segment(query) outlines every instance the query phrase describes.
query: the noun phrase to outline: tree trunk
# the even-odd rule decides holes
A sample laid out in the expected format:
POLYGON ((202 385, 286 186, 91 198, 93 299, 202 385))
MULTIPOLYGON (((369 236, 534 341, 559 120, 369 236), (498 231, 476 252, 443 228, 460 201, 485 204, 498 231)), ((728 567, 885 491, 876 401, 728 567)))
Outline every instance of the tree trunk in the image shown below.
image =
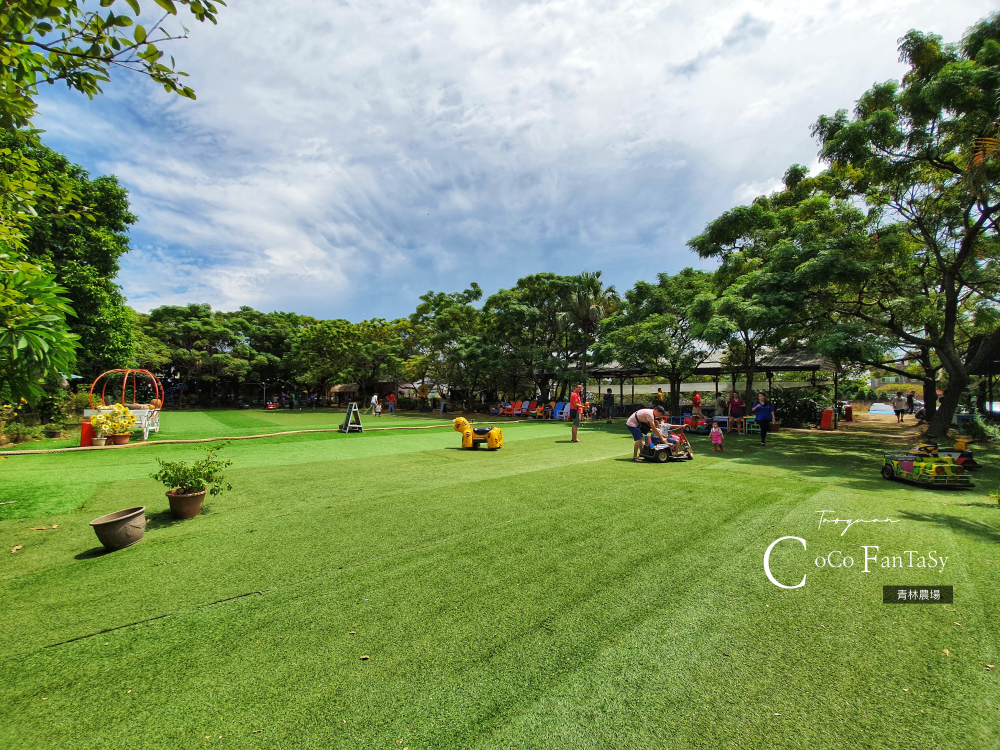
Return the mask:
POLYGON ((923 395, 925 415, 925 421, 929 423, 933 420, 936 412, 937 398, 936 388, 937 384, 935 379, 925 379, 923 381, 923 395))
POLYGON ((746 393, 745 400, 748 405, 754 403, 756 400, 756 396, 754 393, 753 383, 755 372, 755 364, 751 363, 747 371, 746 393))
POLYGON ((949 373, 948 383, 940 403, 940 408, 936 409, 933 419, 929 421, 929 426, 925 433, 925 437, 932 439, 939 439, 945 437, 951 425, 952 418, 959 404, 963 392, 969 383, 969 378, 963 371, 959 373, 949 373))
POLYGON ((671 414, 676 415, 680 414, 680 394, 681 378, 675 377, 669 377, 671 404, 671 414))

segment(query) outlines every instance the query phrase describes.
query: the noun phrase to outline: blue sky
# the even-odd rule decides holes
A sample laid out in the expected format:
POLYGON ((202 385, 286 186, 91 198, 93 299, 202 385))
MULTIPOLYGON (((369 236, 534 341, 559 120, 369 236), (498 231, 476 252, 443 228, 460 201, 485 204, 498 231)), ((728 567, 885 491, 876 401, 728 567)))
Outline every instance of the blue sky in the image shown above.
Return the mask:
POLYGON ((59 88, 42 90, 38 122, 47 143, 96 174, 115 173, 128 189, 138 220, 120 280, 132 305, 144 311, 161 304, 207 302, 220 309, 249 306, 352 319, 407 316, 425 291, 456 291, 477 280, 488 294, 530 273, 599 270, 622 291, 637 280, 700 263, 684 243, 723 210, 775 188, 789 163, 817 164, 809 127, 819 115, 847 107, 872 83, 901 75, 896 40, 912 27, 954 39, 993 8, 986 2, 955 0, 947 4, 900 0, 786 2, 597 2, 582 0, 520 3, 441 0, 320 3, 301 0, 232 0, 213 27, 186 20, 191 36, 168 47, 199 96, 196 102, 173 97, 134 75, 119 74, 94 102, 59 88))

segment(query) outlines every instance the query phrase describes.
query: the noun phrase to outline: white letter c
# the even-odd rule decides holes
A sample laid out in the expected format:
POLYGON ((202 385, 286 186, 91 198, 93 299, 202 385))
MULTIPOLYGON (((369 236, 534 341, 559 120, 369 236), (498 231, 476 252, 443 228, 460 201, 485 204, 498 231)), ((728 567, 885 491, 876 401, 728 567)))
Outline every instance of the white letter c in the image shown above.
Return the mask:
POLYGON ((769 557, 773 548, 780 542, 787 539, 793 539, 801 542, 805 551, 807 542, 802 538, 791 536, 786 536, 778 539, 771 543, 767 549, 764 556, 764 567, 765 573, 769 581, 776 586, 785 589, 795 589, 804 586, 806 579, 806 575, 804 574, 801 582, 795 586, 787 586, 780 583, 774 578, 769 568, 769 557))

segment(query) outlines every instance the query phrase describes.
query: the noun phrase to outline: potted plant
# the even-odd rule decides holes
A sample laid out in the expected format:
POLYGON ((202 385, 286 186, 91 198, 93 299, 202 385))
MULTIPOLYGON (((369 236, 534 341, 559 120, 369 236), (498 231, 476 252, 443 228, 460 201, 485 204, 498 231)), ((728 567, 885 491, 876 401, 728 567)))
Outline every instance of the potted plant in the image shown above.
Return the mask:
POLYGON ((227 490, 231 490, 232 486, 221 472, 233 462, 226 460, 220 460, 215 456, 227 443, 207 449, 207 454, 205 458, 190 464, 185 462, 166 462, 158 458, 160 469, 151 477, 170 489, 166 493, 173 517, 179 519, 188 519, 196 516, 200 513, 207 491, 214 497, 227 490))
POLYGON ((123 445, 129 442, 130 434, 136 423, 136 418, 127 407, 117 403, 111 406, 110 413, 102 414, 105 418, 104 434, 110 436, 113 445, 123 445))
POLYGON ((104 412, 90 416, 90 423, 94 430, 96 437, 91 439, 91 445, 101 447, 105 445, 107 439, 104 434, 107 427, 107 416, 104 412))

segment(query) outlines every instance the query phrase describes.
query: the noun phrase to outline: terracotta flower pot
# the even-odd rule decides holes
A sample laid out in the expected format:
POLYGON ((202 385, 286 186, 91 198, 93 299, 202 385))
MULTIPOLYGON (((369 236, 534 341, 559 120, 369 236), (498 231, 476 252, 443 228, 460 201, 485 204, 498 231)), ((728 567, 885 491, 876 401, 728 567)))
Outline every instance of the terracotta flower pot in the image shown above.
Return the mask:
POLYGON ((166 492, 169 502, 172 516, 177 519, 188 519, 196 517, 201 512, 206 493, 205 489, 197 493, 183 494, 179 489, 166 492))
POLYGON ((99 517, 90 522, 99 540, 109 551, 113 551, 124 548, 141 541, 144 535, 145 523, 144 506, 119 511, 99 517))
POLYGON ((105 444, 107 439, 106 437, 96 437, 91 439, 91 446, 98 446, 102 447, 106 445, 105 444))
POLYGON ((130 438, 130 434, 123 434, 121 435, 111 435, 110 438, 113 444, 117 446, 124 445, 128 443, 130 438))

